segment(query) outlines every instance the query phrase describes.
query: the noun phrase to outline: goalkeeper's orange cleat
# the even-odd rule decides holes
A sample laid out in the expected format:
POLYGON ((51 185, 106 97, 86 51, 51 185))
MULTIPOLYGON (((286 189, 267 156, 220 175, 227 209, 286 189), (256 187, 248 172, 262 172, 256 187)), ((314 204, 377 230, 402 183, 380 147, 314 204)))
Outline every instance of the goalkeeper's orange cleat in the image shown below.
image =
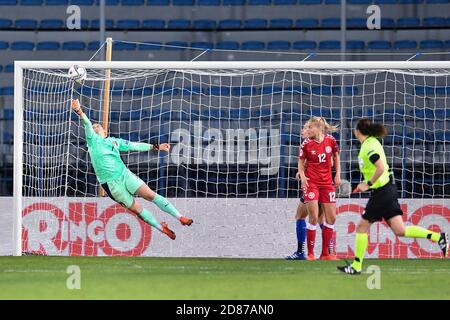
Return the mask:
POLYGON ((340 260, 333 254, 329 254, 327 255, 322 255, 320 256, 320 260, 333 261, 340 260))
POLYGON ((180 219, 181 224, 184 225, 190 226, 193 222, 193 220, 188 218, 184 216, 183 215, 180 219))
POLYGON ((307 260, 310 261, 314 261, 315 259, 315 257, 313 253, 309 253, 307 257, 307 260))
POLYGON ((174 232, 173 231, 169 229, 167 223, 163 222, 161 223, 162 229, 163 227, 162 233, 166 234, 167 236, 173 240, 175 240, 176 236, 174 232))

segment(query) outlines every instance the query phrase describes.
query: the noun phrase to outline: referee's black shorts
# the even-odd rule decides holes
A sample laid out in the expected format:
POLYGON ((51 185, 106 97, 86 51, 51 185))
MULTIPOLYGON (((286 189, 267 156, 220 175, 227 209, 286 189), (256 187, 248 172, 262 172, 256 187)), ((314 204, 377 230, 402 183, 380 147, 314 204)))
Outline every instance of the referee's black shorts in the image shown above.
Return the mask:
POLYGON ((392 183, 389 183, 384 186, 380 188, 373 190, 362 217, 372 223, 380 221, 384 218, 386 221, 397 215, 403 215, 400 205, 398 201, 398 193, 396 185, 392 183))

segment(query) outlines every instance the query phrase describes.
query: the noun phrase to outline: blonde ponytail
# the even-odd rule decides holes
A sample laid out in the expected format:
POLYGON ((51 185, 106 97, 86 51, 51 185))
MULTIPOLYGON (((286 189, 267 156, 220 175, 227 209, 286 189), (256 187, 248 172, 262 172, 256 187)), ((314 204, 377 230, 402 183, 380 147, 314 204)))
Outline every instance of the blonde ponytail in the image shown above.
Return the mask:
POLYGON ((310 122, 314 123, 322 129, 323 133, 330 133, 335 132, 339 130, 337 125, 332 125, 328 123, 324 117, 313 116, 309 121, 312 121, 310 122))

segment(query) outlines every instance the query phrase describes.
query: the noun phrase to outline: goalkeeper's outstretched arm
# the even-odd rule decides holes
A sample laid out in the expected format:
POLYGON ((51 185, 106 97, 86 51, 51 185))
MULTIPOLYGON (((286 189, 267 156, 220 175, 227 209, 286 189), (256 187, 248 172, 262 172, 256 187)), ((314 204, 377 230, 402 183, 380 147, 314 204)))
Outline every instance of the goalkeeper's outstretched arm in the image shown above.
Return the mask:
POLYGON ((159 150, 168 152, 170 150, 170 146, 168 143, 158 144, 152 144, 137 142, 133 142, 125 140, 120 139, 119 147, 119 151, 125 151, 123 152, 132 151, 147 151, 152 150, 156 151, 159 150))
POLYGON ((83 111, 80 104, 78 99, 74 100, 72 100, 71 105, 73 111, 79 116, 82 121, 84 125, 85 129, 86 138, 92 138, 95 133, 91 122, 83 111))

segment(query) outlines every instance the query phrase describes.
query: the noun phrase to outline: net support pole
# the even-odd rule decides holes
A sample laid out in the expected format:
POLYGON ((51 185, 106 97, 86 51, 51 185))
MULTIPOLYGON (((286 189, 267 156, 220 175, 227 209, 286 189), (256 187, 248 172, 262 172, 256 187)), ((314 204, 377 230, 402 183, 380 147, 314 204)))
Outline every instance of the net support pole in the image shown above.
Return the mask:
MULTIPOLYGON (((111 69, 105 69, 105 80, 103 96, 103 122, 102 120, 104 130, 108 135, 109 113, 110 91, 110 85, 111 69)), ((111 62, 112 58, 112 38, 108 37, 106 40, 106 57, 105 62, 111 62)), ((99 193, 102 198, 105 194, 105 192, 101 186, 99 192, 99 193)))
POLYGON ((19 66, 16 61, 14 71, 14 148, 13 181, 14 185, 13 190, 13 256, 22 256, 22 202, 23 198, 22 194, 23 162, 23 68, 19 66))

